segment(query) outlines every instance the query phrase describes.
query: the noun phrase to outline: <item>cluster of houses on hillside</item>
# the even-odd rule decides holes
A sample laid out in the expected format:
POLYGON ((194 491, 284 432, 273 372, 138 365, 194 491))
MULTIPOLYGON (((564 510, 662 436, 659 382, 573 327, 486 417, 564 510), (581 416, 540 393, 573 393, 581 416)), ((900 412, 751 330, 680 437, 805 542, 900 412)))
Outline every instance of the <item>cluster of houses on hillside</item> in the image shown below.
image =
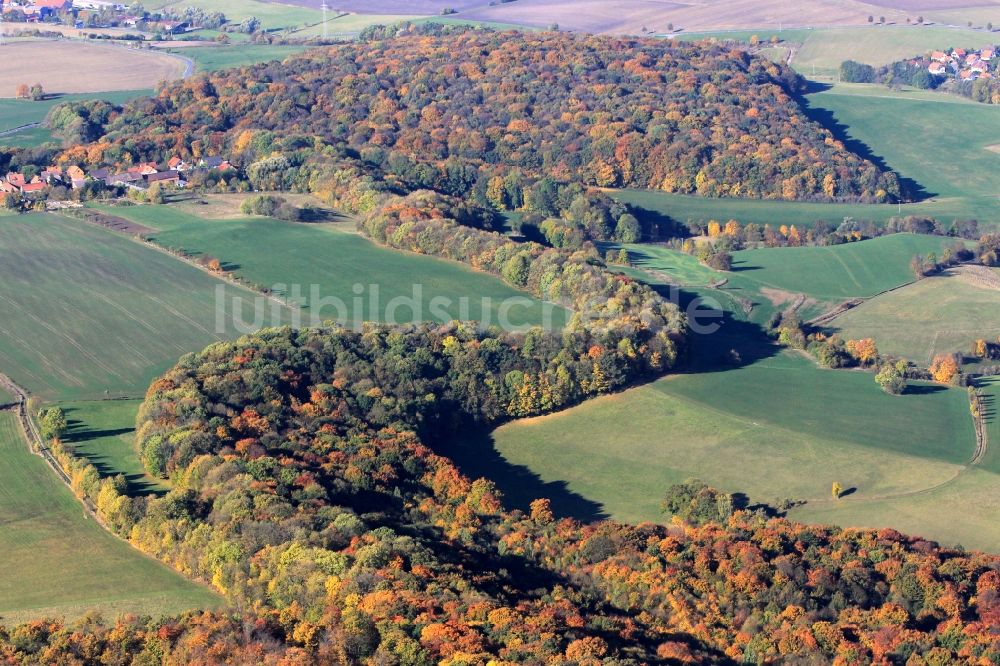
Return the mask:
POLYGON ((930 54, 929 62, 914 62, 913 64, 925 65, 932 75, 943 77, 954 77, 963 81, 972 81, 982 78, 992 78, 996 70, 996 66, 992 64, 997 55, 996 47, 987 47, 979 50, 968 50, 961 48, 955 48, 948 51, 936 51, 930 54))
POLYGON ((131 13, 128 6, 123 3, 104 0, 0 0, 0 11, 6 21, 21 21, 32 23, 57 20, 61 16, 70 18, 69 23, 78 28, 89 27, 115 27, 136 28, 141 26, 146 29, 164 33, 182 33, 190 27, 186 21, 162 19, 153 22, 147 17, 131 13), (101 20, 95 21, 99 16, 101 20))
POLYGON ((76 189, 84 188, 89 182, 100 181, 110 188, 119 186, 134 189, 145 189, 155 183, 177 187, 186 187, 188 174, 197 171, 218 170, 223 171, 235 168, 229 161, 221 157, 206 157, 193 165, 177 156, 169 160, 166 169, 160 169, 156 162, 143 162, 121 171, 103 167, 87 171, 76 165, 67 167, 49 166, 30 178, 21 172, 10 172, 0 179, 0 193, 19 193, 29 197, 44 192, 47 187, 60 186, 76 189))

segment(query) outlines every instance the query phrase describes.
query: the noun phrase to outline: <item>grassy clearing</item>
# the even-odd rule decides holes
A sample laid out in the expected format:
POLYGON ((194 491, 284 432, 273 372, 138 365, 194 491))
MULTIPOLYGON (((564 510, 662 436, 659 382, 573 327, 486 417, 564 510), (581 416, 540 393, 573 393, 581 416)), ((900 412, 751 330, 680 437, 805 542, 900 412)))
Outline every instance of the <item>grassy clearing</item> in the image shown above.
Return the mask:
MULTIPOLYGON (((378 247, 355 233, 337 229, 337 225, 289 223, 266 218, 204 219, 170 206, 140 206, 114 209, 114 213, 159 230, 153 238, 159 245, 217 257, 237 275, 253 283, 275 287, 275 291, 308 305, 312 285, 317 285, 321 299, 335 297, 345 304, 346 313, 317 303, 315 311, 305 310, 305 315, 356 323, 366 320, 386 321, 392 299, 414 299, 418 308, 400 307, 392 319, 409 321, 462 319, 496 323, 509 298, 525 298, 525 294, 486 274, 475 272, 457 263, 378 247), (300 286, 300 298, 291 293, 291 285, 300 286), (355 286, 361 286, 363 297, 356 301, 355 286), (377 307, 371 307, 371 297, 376 296, 377 307), (433 310, 435 298, 442 307, 433 310)), ((544 322, 543 304, 532 299, 507 309, 511 325, 536 324, 544 322)), ((556 325, 565 320, 565 311, 553 307, 556 325)))
POLYGON ((977 337, 995 341, 1000 333, 1000 294, 998 273, 985 268, 971 269, 952 269, 942 275, 925 279, 867 302, 837 317, 829 326, 849 338, 874 337, 881 352, 907 358, 926 366, 937 353, 968 351, 977 337), (992 275, 995 282, 990 285, 977 276, 980 271, 992 275))
POLYGON ((93 610, 112 616, 122 612, 157 615, 218 606, 222 601, 207 589, 190 582, 161 564, 136 552, 123 542, 107 533, 92 519, 87 516, 68 488, 61 483, 41 458, 30 453, 12 413, 4 412, 0 414, 0 456, 4 462, 0 467, 0 515, 4 516, 3 528, 0 532, 0 557, 4 564, 4 574, 0 578, 0 615, 6 624, 41 616, 77 616, 93 610))
MULTIPOLYGON (((128 239, 78 221, 43 213, 0 218, 0 309, 0 369, 45 401, 143 395, 150 381, 177 361, 180 356, 218 340, 238 335, 231 318, 234 303, 226 298, 221 333, 216 330, 216 286, 222 284, 199 270, 128 239)), ((245 299, 239 311, 245 322, 253 322, 252 303, 245 299)), ((228 285, 230 295, 247 292, 228 285)), ((268 311, 265 321, 276 322, 268 311)))
POLYGON ((79 455, 95 465, 102 476, 124 475, 128 481, 130 494, 143 494, 166 490, 167 486, 161 481, 146 474, 134 445, 134 432, 137 414, 142 400, 107 400, 63 403, 59 405, 66 411, 69 428, 64 441, 79 455))
MULTIPOLYGON (((732 492, 746 493, 751 502, 792 498, 825 504, 833 481, 854 489, 852 500, 916 491, 949 480, 973 454, 974 436, 964 391, 930 388, 897 398, 882 394, 867 373, 824 371, 798 355, 784 352, 742 369, 677 376, 613 396, 599 398, 559 414, 510 423, 491 434, 496 450, 513 469, 524 465, 545 484, 567 483, 564 491, 553 496, 570 506, 573 493, 597 502, 610 516, 627 521, 663 520, 657 503, 668 485, 694 477, 732 492)), ((506 488, 513 501, 524 502, 533 486, 522 483, 520 488, 506 488)))
POLYGON ((725 310, 738 311, 739 307, 726 302, 726 297, 748 299, 753 305, 750 320, 761 324, 775 311, 791 305, 798 293, 808 297, 799 308, 800 315, 807 318, 817 315, 850 298, 867 298, 911 281, 913 277, 909 270, 910 259, 916 254, 939 253, 955 239, 908 234, 894 234, 871 240, 831 247, 767 248, 735 252, 732 272, 719 272, 705 266, 689 255, 656 245, 626 245, 632 263, 638 270, 632 274, 646 281, 690 287, 704 287, 726 280, 726 284, 716 289, 704 290, 700 295, 718 298, 725 310))
POLYGON ((275 60, 282 60, 288 57, 305 51, 308 47, 297 45, 231 45, 216 47, 212 46, 179 48, 171 51, 189 58, 195 62, 198 71, 213 71, 250 65, 275 60))
POLYGON ((1000 392, 1000 378, 989 378, 979 383, 985 394, 985 414, 989 447, 981 464, 965 471, 951 482, 918 494, 899 498, 864 501, 860 498, 847 498, 843 501, 803 507, 792 512, 791 517, 802 521, 832 523, 846 526, 869 527, 889 525, 904 532, 936 539, 947 545, 960 544, 966 547, 995 552, 1000 544, 1000 441, 1000 421, 996 413, 1000 392))
POLYGON ((306 25, 318 23, 322 20, 322 12, 314 9, 286 4, 267 2, 256 0, 148 0, 142 4, 149 11, 163 8, 180 9, 191 7, 201 8, 207 11, 221 11, 230 22, 238 23, 245 19, 252 17, 258 18, 266 30, 276 30, 290 28, 300 28, 306 25))
POLYGON ((767 248, 741 251, 734 254, 734 270, 761 285, 805 294, 819 300, 832 301, 858 297, 869 297, 914 280, 909 268, 910 259, 916 254, 939 253, 955 241, 951 238, 910 234, 893 234, 871 240, 829 247, 767 248))

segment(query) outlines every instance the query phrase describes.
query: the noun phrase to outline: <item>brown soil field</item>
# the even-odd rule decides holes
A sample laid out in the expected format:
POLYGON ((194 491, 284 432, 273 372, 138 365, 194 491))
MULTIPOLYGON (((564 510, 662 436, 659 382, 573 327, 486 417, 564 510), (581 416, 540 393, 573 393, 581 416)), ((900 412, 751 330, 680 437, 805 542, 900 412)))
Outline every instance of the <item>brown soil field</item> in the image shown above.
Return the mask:
POLYGON ((109 45, 101 45, 64 41, 26 41, 9 43, 0 47, 4 57, 0 59, 0 97, 14 97, 17 86, 22 83, 28 84, 41 83, 47 94, 85 93, 152 88, 164 80, 180 78, 185 70, 185 62, 177 57, 109 45))

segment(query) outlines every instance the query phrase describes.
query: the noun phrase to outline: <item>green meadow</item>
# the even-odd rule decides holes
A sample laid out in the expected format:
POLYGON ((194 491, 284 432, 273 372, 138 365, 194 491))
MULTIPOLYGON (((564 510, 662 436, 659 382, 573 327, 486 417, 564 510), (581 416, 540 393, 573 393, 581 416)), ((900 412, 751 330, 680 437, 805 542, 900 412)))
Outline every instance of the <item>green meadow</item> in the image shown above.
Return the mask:
POLYGON ((963 468, 957 476, 938 484, 930 485, 924 490, 901 496, 877 498, 849 497, 841 501, 807 505, 792 512, 790 517, 802 521, 827 523, 859 527, 879 527, 887 525, 906 533, 928 537, 950 546, 956 544, 995 553, 1000 547, 1000 437, 1000 421, 996 412, 1000 391, 1000 377, 991 377, 979 381, 980 390, 984 393, 984 415, 987 426, 988 448, 982 461, 976 466, 963 468))
POLYGON ((137 206, 112 209, 114 213, 158 230, 150 238, 160 246, 178 249, 194 255, 212 255, 236 275, 252 283, 272 288, 276 293, 307 306, 303 313, 307 318, 332 319, 352 324, 367 320, 385 321, 388 316, 397 321, 446 320, 457 319, 499 323, 503 312, 514 326, 545 323, 546 310, 551 310, 555 325, 566 322, 566 310, 538 302, 490 275, 471 270, 455 262, 379 247, 351 230, 347 223, 325 224, 302 224, 257 217, 226 219, 205 219, 170 206, 137 206), (344 306, 343 310, 317 302, 311 311, 309 302, 313 284, 321 299, 337 298, 344 306), (417 309, 401 306, 391 313, 390 303, 401 298, 413 301, 417 309), (299 287, 299 296, 292 292, 293 286, 299 287))
POLYGON ((776 311, 793 304, 800 295, 804 297, 798 309, 800 315, 807 319, 827 311, 846 300, 871 297, 914 280, 909 268, 910 259, 917 254, 940 253, 946 247, 954 243, 954 239, 912 234, 893 234, 874 239, 830 247, 765 248, 739 251, 733 254, 733 271, 719 272, 704 266, 695 257, 658 245, 642 244, 625 246, 634 269, 629 273, 647 282, 701 288, 717 285, 714 289, 701 289, 700 295, 722 299, 722 305, 733 312, 740 308, 733 303, 743 298, 753 304, 751 320, 761 324, 776 311))
POLYGON ((273 45, 236 44, 225 46, 207 46, 176 48, 171 51, 195 61, 197 71, 214 71, 224 69, 251 65, 274 60, 282 60, 288 57, 305 51, 308 47, 300 45, 273 45))
POLYGON ((163 481, 150 476, 145 472, 134 444, 134 431, 138 411, 142 401, 138 399, 124 399, 59 403, 67 415, 68 431, 63 440, 65 445, 71 448, 77 456, 84 458, 96 467, 102 476, 124 475, 128 483, 128 492, 133 495, 162 492, 168 488, 163 481))
POLYGON ((898 25, 886 25, 855 28, 841 28, 810 31, 805 37, 792 66, 805 76, 819 75, 834 76, 843 61, 849 59, 876 66, 888 64, 895 61, 950 47, 976 48, 995 44, 996 38, 984 30, 959 29, 938 26, 898 25))
POLYGON ((3 528, 0 532, 0 558, 5 566, 0 580, 0 619, 9 624, 43 616, 78 616, 96 609, 111 617, 118 613, 161 614, 214 607, 221 604, 221 599, 211 591, 190 581, 156 561, 140 554, 124 542, 108 533, 92 518, 87 515, 80 503, 40 457, 30 453, 12 412, 0 412, 0 512, 3 516, 3 528))
MULTIPOLYGON (((45 213, 0 218, 0 331, 0 368, 16 381, 45 401, 143 395, 151 380, 174 364, 181 355, 240 334, 232 316, 236 307, 243 322, 254 322, 253 294, 229 285, 226 289, 246 296, 239 304, 225 298, 217 317, 216 286, 223 284, 198 269, 127 238, 75 220, 45 213)), ((277 304, 263 312, 264 323, 279 324, 284 310, 277 304)))
MULTIPOLYGON (((774 351, 774 355, 742 368, 675 376, 612 396, 602 397, 557 414, 510 423, 492 432, 492 444, 509 468, 525 467, 544 484, 565 483, 565 491, 553 493, 554 500, 572 504, 564 495, 579 495, 600 505, 605 514, 626 521, 664 521, 658 504, 667 486, 694 477, 727 491, 746 495, 751 503, 774 503, 787 498, 825 506, 834 480, 851 489, 850 501, 916 492, 951 479, 973 455, 975 439, 964 390, 924 386, 898 398, 881 393, 868 373, 820 370, 809 360, 794 353, 774 351)), ((527 501, 516 488, 503 488, 515 503, 527 501)))
POLYGON ((1000 333, 1000 272, 980 267, 952 269, 938 276, 930 277, 862 304, 837 317, 828 326, 848 338, 873 337, 882 353, 907 358, 926 367, 938 353, 968 352, 976 339, 996 340, 1000 333), (994 275, 991 282, 982 279, 981 272, 994 275))

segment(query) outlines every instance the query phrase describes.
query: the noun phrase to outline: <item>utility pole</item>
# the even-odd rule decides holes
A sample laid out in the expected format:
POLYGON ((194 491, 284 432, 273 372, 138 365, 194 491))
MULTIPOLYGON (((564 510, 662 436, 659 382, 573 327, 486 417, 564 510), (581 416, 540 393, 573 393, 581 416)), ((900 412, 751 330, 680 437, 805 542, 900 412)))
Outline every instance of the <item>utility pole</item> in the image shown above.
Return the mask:
POLYGON ((324 40, 328 39, 328 29, 327 18, 328 6, 326 0, 323 0, 322 7, 323 35, 324 40))

